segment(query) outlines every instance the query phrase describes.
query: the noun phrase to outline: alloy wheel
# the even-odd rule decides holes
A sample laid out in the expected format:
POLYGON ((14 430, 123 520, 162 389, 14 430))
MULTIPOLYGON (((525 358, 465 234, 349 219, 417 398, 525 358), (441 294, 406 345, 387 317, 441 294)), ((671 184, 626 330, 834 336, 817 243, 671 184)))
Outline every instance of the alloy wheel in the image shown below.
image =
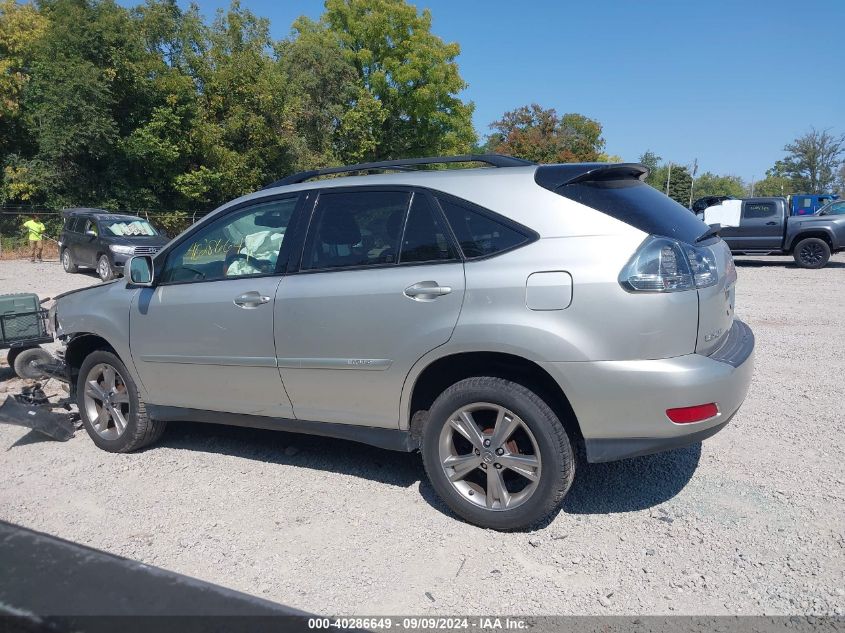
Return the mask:
POLYGON ((824 259, 824 251, 821 245, 817 243, 809 243, 811 244, 806 244, 801 248, 800 255, 802 261, 809 265, 817 265, 824 259))
POLYGON ((104 363, 93 366, 86 377, 83 401, 87 417, 96 433, 101 437, 108 440, 114 440, 122 436, 126 429, 131 413, 130 399, 126 381, 112 365, 104 363))
POLYGON ((103 258, 101 258, 98 265, 98 271, 99 275, 102 280, 107 280, 109 273, 109 265, 107 261, 103 258))
POLYGON ((439 459, 444 472, 453 487, 464 499, 477 506, 494 511, 510 510, 524 504, 537 489, 541 476, 542 461, 536 439, 524 421, 513 412, 499 405, 481 402, 461 407, 449 417, 441 432, 439 440, 439 459))

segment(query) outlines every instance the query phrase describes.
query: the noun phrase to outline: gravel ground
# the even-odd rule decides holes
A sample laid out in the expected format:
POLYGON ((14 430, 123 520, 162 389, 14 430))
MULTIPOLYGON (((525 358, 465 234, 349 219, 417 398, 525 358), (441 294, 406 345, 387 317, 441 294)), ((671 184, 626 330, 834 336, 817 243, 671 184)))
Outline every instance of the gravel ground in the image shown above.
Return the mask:
MULTIPOLYGON (((796 269, 790 258, 738 259, 737 314, 753 327, 757 338, 757 370, 744 407, 725 430, 700 445, 660 455, 601 465, 581 465, 561 512, 547 527, 530 534, 501 534, 472 527, 453 518, 427 485, 419 456, 387 452, 357 444, 289 434, 189 424, 172 424, 159 444, 139 454, 115 455, 97 450, 83 431, 67 443, 47 441, 18 427, 0 425, 0 518, 315 613, 400 614, 500 613, 519 614, 845 614, 845 468, 843 460, 845 345, 845 256, 839 255, 822 271, 796 269)), ((0 292, 36 291, 44 295, 97 282, 92 276, 64 274, 58 264, 0 261, 0 292)), ((6 365, 0 361, 0 391, 19 388, 6 365)))

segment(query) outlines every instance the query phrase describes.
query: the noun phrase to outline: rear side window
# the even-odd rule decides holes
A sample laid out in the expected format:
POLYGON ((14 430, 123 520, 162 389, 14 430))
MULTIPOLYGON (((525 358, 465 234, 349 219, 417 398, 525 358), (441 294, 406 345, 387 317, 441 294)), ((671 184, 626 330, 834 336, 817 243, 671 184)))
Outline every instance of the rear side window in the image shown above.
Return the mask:
POLYGON ((458 257, 450 241, 447 230, 442 219, 432 206, 429 200, 425 195, 415 194, 408 216, 403 237, 400 259, 400 263, 429 262, 453 260, 458 257))
POLYGON ((397 263, 404 221, 410 200, 410 192, 389 192, 361 191, 353 192, 321 193, 308 232, 301 266, 301 270, 331 269, 397 263))
POLYGON ((449 200, 439 199, 441 206, 466 258, 470 259, 484 257, 510 250, 530 241, 529 236, 486 215, 458 204, 449 200))
POLYGON ((691 243, 707 231, 707 227, 691 211, 642 181, 633 179, 621 179, 617 180, 585 181, 561 186, 553 190, 558 194, 597 210, 649 234, 674 238, 691 243))
POLYGON ((776 214, 775 209, 775 205, 772 203, 746 203, 743 216, 748 219, 756 219, 770 217, 774 216, 776 214))

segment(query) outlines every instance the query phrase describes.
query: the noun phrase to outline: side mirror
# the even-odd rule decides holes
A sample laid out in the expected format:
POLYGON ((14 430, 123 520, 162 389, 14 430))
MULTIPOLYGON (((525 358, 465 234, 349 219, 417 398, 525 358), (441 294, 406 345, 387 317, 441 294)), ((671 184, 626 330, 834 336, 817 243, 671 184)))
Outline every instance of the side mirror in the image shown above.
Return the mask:
POLYGON ((153 285, 154 271, 153 258, 148 255, 141 255, 137 256, 133 256, 129 261, 127 265, 129 273, 128 275, 129 281, 132 285, 143 287, 150 287, 153 285))
POLYGON ((85 232, 86 237, 87 236, 94 237, 97 237, 97 233, 92 230, 89 230, 85 232))

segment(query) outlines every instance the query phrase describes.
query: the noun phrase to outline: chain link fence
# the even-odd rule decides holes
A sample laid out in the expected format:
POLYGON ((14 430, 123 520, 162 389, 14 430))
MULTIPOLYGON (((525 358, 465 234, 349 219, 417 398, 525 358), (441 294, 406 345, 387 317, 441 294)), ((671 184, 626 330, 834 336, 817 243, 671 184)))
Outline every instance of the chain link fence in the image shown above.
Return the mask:
MULTIPOLYGON (((0 258, 9 259, 28 255, 28 246, 27 233, 22 224, 34 216, 45 225, 45 252, 58 254, 55 241, 60 236, 63 221, 62 210, 41 207, 17 206, 0 206, 0 258)), ((159 230, 172 237, 178 234, 206 215, 208 211, 189 211, 109 210, 109 212, 133 215, 145 218, 159 230)))

